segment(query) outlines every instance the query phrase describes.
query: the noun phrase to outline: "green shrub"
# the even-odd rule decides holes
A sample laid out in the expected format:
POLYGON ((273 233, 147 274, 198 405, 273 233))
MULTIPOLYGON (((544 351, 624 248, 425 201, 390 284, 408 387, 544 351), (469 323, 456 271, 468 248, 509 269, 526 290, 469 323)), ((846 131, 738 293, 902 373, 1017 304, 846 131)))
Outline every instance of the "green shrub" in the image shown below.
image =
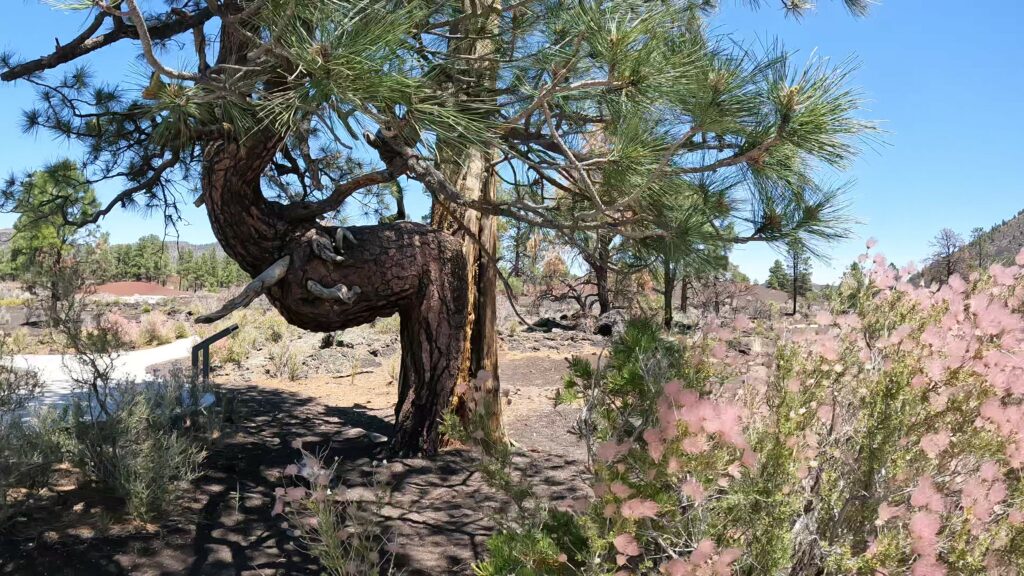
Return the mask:
POLYGON ((179 340, 190 337, 191 332, 188 326, 184 323, 179 321, 174 323, 174 338, 179 340))
POLYGON ((1019 379, 1024 373, 1024 252, 1014 268, 996 267, 969 283, 957 277, 937 292, 913 287, 878 255, 868 281, 840 286, 835 313, 819 312, 812 328, 784 327, 772 335, 740 316, 731 325, 713 326, 681 347, 658 336, 656 327, 633 322, 612 349, 607 365, 598 368, 576 359, 559 401, 582 403, 582 414, 574 429, 586 440, 592 457, 594 499, 579 504, 569 516, 518 492, 529 486, 506 473, 483 476, 521 505, 489 542, 490 557, 477 567, 479 574, 569 574, 591 576, 614 574, 870 575, 881 574, 1018 574, 1024 567, 1024 391, 1019 379), (771 354, 730 351, 724 342, 753 332, 775 339, 771 354))
MULTIPOLYGON (((220 341, 211 348, 211 353, 216 362, 242 364, 254 351, 262 349, 270 345, 280 343, 296 331, 275 311, 256 310, 251 308, 237 312, 232 316, 231 321, 238 324, 239 330, 226 339, 220 341)), ((229 322, 223 322, 211 328, 211 333, 227 326, 229 322)))
POLYGON ((201 470, 200 466, 205 456, 205 444, 220 433, 223 417, 223 406, 212 389, 176 378, 141 385, 128 383, 104 383, 102 407, 92 395, 74 400, 65 412, 70 460, 99 484, 125 499, 129 514, 143 521, 163 516, 201 470))
POLYGON ((50 476, 52 465, 59 460, 59 446, 51 441, 51 435, 47 433, 46 419, 39 423, 24 420, 23 416, 29 404, 44 389, 44 384, 35 372, 20 369, 15 366, 10 356, 11 351, 10 338, 5 334, 0 333, 0 531, 17 514, 22 499, 13 493, 18 490, 31 492, 45 486, 50 476))

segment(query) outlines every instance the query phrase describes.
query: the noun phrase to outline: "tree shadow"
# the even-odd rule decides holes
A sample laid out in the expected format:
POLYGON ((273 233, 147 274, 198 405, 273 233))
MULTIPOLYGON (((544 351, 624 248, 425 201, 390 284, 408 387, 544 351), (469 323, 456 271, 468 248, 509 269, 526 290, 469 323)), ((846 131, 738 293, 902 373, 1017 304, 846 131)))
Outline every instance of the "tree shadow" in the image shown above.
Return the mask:
MULTIPOLYGON (((509 512, 509 502, 488 488, 477 471, 476 456, 465 450, 449 450, 431 459, 382 460, 385 446, 377 435, 391 434, 390 414, 357 405, 353 407, 324 406, 313 399, 282 390, 252 386, 230 386, 238 405, 233 431, 220 438, 207 459, 207 472, 195 482, 193 497, 183 505, 181 514, 157 527, 99 531, 96 526, 102 515, 75 512, 76 504, 90 510, 111 506, 80 486, 42 504, 40 529, 32 534, 0 539, 0 574, 80 575, 103 574, 205 575, 310 574, 321 572, 316 560, 306 553, 281 516, 271 516, 275 489, 284 485, 279 471, 302 457, 292 442, 301 441, 305 450, 322 455, 329 461, 339 458, 339 482, 352 491, 371 498, 373 478, 381 475, 390 494, 380 518, 381 526, 396 540, 394 560, 405 574, 471 574, 471 564, 482 559, 486 538, 495 529, 495 520, 509 512), (373 434, 352 434, 353 427, 373 434)), ((583 493, 579 461, 543 452, 517 459, 517 467, 530 476, 539 496, 556 501, 569 499, 583 493)))

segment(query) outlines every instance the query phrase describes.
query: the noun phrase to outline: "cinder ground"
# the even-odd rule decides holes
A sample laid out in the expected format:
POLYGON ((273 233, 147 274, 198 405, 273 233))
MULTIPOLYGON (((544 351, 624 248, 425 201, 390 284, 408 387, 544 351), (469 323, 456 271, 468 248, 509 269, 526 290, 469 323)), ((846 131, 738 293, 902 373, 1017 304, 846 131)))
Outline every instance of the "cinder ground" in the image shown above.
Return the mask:
MULTIPOLYGON (((435 458, 382 461, 382 444, 372 439, 389 433, 396 387, 391 359, 397 351, 387 334, 344 334, 352 345, 319 350, 306 356, 307 377, 295 382, 267 377, 259 352, 243 366, 219 368, 214 374, 219 385, 237 395, 239 411, 234 431, 224 436, 208 457, 208 472, 197 481, 179 516, 157 526, 134 524, 109 513, 119 507, 69 473, 62 487, 46 497, 13 534, 0 540, 0 574, 154 574, 277 575, 315 573, 315 566, 280 517, 271 516, 274 488, 282 486, 279 471, 300 457, 290 442, 301 438, 305 448, 341 459, 340 475, 348 488, 368 495, 370 478, 382 472, 390 493, 380 519, 397 540, 396 564, 407 574, 472 574, 471 565, 484 556, 486 539, 510 503, 485 485, 476 469, 476 456, 466 449, 450 449, 435 458)), ((515 462, 519 471, 530 476, 539 496, 558 503, 585 494, 583 447, 567 432, 576 415, 572 408, 553 408, 552 396, 566 372, 566 358, 571 354, 593 354, 603 341, 580 333, 533 334, 504 335, 500 374, 502 383, 510 392, 504 416, 508 435, 521 450, 515 462)))

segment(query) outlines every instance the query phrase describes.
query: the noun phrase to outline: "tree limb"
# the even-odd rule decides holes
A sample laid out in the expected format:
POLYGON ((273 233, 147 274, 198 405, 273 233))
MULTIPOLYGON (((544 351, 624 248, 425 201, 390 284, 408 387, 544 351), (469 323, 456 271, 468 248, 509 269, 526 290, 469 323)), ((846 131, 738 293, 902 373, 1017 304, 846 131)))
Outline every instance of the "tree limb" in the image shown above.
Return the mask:
MULTIPOLYGON (((92 36, 99 28, 108 15, 101 12, 103 18, 97 17, 84 32, 69 43, 59 47, 53 53, 14 66, 0 73, 0 80, 13 81, 43 71, 52 69, 124 39, 138 39, 138 31, 134 28, 126 26, 116 26, 109 32, 96 36, 92 36)), ((164 17, 153 20, 146 26, 150 40, 164 40, 202 25, 214 16, 209 8, 203 8, 185 17, 171 17, 169 13, 164 17)))
POLYGON ((199 317, 194 322, 204 324, 213 323, 238 309, 249 305, 269 288, 284 278, 290 263, 290 256, 285 256, 277 261, 270 267, 255 278, 237 295, 229 300, 218 310, 199 317))
POLYGON ((284 207, 284 218, 290 222, 306 220, 337 210, 345 200, 354 193, 364 188, 393 181, 397 176, 392 175, 391 170, 386 169, 360 175, 337 185, 329 196, 320 201, 305 201, 288 204, 284 207))
POLYGON ((153 50, 153 42, 144 16, 134 0, 123 0, 128 8, 127 14, 136 29, 145 59, 154 70, 163 75, 173 79, 195 81, 200 77, 196 74, 179 71, 165 66, 156 56, 153 50))
POLYGON ((362 290, 357 286, 353 286, 351 289, 343 284, 339 284, 331 288, 327 288, 320 284, 314 280, 307 280, 307 289, 315 296, 327 300, 338 300, 350 305, 362 290))

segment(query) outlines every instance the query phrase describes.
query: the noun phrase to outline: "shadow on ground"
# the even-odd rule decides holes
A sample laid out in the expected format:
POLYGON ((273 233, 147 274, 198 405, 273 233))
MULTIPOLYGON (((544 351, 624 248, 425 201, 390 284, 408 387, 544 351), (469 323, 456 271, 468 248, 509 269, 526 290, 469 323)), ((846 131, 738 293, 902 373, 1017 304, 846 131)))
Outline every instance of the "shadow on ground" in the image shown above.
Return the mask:
MULTIPOLYGON (((384 436, 390 432, 389 414, 358 407, 332 407, 284 390, 250 387, 231 387, 238 395, 239 414, 235 432, 225 436, 208 457, 208 472, 196 482, 193 497, 184 505, 182 516, 158 526, 125 525, 124 521, 111 521, 111 511, 119 506, 84 486, 59 493, 28 515, 37 528, 0 538, 0 574, 53 575, 131 574, 150 575, 294 575, 319 573, 319 567, 290 533, 282 517, 271 517, 274 489, 282 485, 279 471, 300 457, 292 442, 300 439, 306 449, 341 459, 340 475, 347 488, 365 487, 373 476, 383 470, 392 494, 381 518, 397 540, 396 563, 408 574, 472 574, 471 564, 482 558, 486 537, 494 528, 494 519, 506 514, 508 503, 485 486, 475 468, 475 456, 463 450, 449 450, 432 459, 408 459, 391 462, 379 462, 383 444, 373 443, 372 434, 343 440, 338 437, 354 426, 384 436)), ((572 499, 583 492, 579 461, 547 452, 533 452, 519 460, 519 467, 530 475, 539 494, 555 501, 572 499)))

